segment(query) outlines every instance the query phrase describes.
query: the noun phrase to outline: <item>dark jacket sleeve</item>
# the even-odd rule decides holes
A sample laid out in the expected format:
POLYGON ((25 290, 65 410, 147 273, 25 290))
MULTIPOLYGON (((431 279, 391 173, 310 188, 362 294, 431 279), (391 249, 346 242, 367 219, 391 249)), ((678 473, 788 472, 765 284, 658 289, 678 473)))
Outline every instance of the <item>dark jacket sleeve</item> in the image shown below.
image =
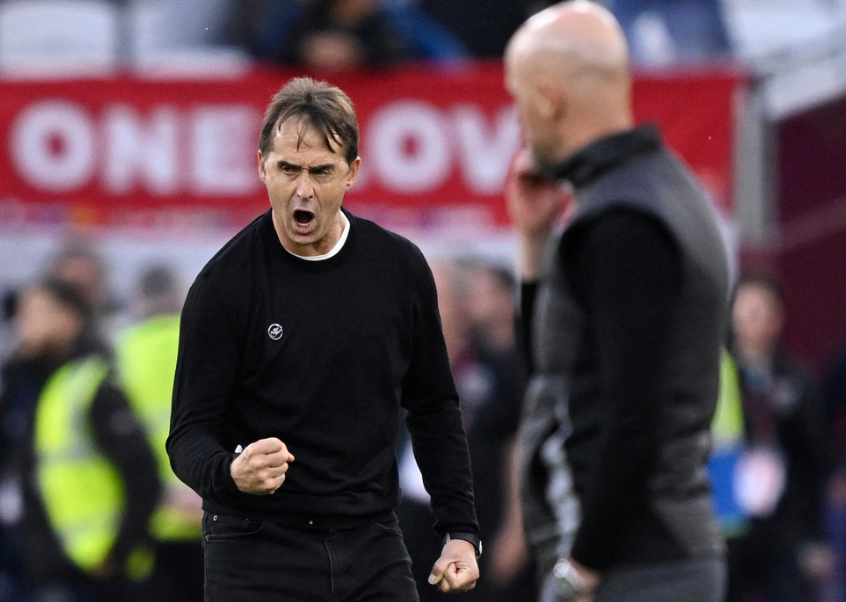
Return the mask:
POLYGON ((125 502, 116 539, 108 558, 118 567, 122 567, 125 559, 138 545, 148 540, 148 527, 151 516, 159 501, 162 487, 159 480, 157 463, 144 428, 133 412, 122 392, 107 382, 98 391, 91 405, 90 415, 94 439, 99 449, 115 466, 121 475, 125 492, 125 502))
POLYGON ((403 382, 402 405, 408 411, 406 420, 415 456, 436 517, 435 529, 441 537, 447 532, 464 532, 479 533, 475 511, 472 480, 467 442, 441 324, 434 280, 430 270, 424 264, 416 284, 420 291, 414 313, 412 358, 403 382))
POLYGON ((201 275, 191 289, 184 305, 181 319, 179 348, 174 385, 170 433, 166 444, 172 467, 176 475, 203 498, 231 502, 239 493, 229 471, 235 450, 226 450, 221 443, 220 435, 227 403, 235 385, 240 359, 240 349, 236 341, 232 319, 212 289, 201 275))
POLYGON ((530 374, 533 370, 532 345, 532 324, 534 312, 535 302, 538 290, 538 281, 521 281, 519 312, 515 320, 515 337, 524 356, 525 364, 530 374))
POLYGON ((571 271, 570 280, 578 299, 588 314, 595 332, 600 373, 600 405, 607 409, 604 440, 594 464, 588 489, 581 494, 582 519, 571 552, 573 558, 591 568, 602 569, 613 554, 617 535, 623 532, 631 501, 642 498, 646 492, 646 478, 656 461, 661 410, 669 401, 661 398, 661 381, 668 359, 667 343, 670 326, 667 316, 672 314, 680 302, 682 275, 680 251, 664 226, 654 218, 629 210, 613 210, 584 227, 564 248, 571 271))

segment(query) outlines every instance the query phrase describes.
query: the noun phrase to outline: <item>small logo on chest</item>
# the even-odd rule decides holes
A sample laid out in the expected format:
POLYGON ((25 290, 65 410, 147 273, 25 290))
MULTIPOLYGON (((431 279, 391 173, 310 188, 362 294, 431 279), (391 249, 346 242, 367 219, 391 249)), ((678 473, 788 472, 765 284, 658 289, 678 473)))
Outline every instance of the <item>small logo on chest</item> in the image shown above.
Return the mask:
POLYGON ((276 323, 270 325, 267 332, 269 337, 273 340, 278 340, 282 337, 283 333, 283 329, 281 325, 276 323))

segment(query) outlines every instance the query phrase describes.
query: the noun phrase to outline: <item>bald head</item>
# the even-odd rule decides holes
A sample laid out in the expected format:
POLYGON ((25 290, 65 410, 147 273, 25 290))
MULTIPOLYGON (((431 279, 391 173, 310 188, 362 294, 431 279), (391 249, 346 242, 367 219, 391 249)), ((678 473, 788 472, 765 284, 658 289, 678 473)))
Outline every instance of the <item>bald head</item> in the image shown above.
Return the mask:
POLYGON ((575 0, 555 5, 533 16, 520 27, 508 44, 505 57, 507 85, 517 101, 525 136, 537 159, 542 162, 558 161, 596 138, 631 127, 629 58, 627 44, 621 28, 611 13, 597 3, 586 0, 575 0))

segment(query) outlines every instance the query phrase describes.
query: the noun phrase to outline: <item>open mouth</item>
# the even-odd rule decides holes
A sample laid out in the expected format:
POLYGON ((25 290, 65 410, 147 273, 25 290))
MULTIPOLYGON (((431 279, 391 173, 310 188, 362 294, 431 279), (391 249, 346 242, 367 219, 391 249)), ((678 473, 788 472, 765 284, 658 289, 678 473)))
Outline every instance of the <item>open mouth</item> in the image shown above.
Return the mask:
POLYGON ((298 209, 293 212, 294 221, 298 227, 304 228, 308 228, 314 219, 314 215, 311 211, 303 209, 298 209))

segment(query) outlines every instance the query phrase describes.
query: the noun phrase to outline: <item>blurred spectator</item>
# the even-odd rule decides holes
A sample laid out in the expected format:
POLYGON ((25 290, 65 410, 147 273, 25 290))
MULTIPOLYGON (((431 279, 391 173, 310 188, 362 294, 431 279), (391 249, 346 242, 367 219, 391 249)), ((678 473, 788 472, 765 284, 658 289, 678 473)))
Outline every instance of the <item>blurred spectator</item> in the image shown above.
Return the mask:
POLYGON ((108 308, 110 303, 106 286, 106 267, 101 257, 91 248, 84 244, 77 242, 73 242, 63 249, 53 258, 50 273, 54 277, 74 287, 79 293, 90 309, 97 315, 108 308))
POLYGON ((690 64, 730 59, 731 49, 719 0, 608 0, 604 3, 615 14, 624 30, 629 41, 632 62, 636 64, 662 66, 676 64, 690 64))
POLYGON ((32 602, 90 602, 137 599, 129 579, 139 579, 149 572, 152 555, 146 544, 148 521, 160 494, 153 456, 142 428, 112 378, 108 350, 92 331, 90 300, 84 299, 76 288, 53 278, 22 291, 15 314, 14 328, 18 344, 14 356, 3 367, 3 388, 0 400, 0 444, 2 448, 3 546, 21 563, 25 593, 17 599, 32 602))
MULTIPOLYGON (((505 291, 497 269, 486 265, 461 262, 435 262, 432 267, 438 291, 438 300, 444 334, 459 396, 472 464, 476 506, 484 549, 480 563, 481 579, 474 590, 462 595, 462 599, 490 602, 535 599, 534 569, 530 565, 522 531, 513 452, 525 376, 525 372, 514 351, 512 289, 505 291), (472 336, 474 332, 500 335, 486 340, 496 345, 479 345, 472 336), (479 293, 492 294, 491 304, 478 303, 474 314, 471 302, 479 293), (504 319, 506 324, 491 325, 487 321, 504 319), (507 329, 512 333, 508 341, 503 334, 507 329)), ((403 501, 397 511, 412 560, 421 600, 442 599, 442 595, 427 584, 428 568, 439 553, 442 545, 431 533, 433 517, 407 444, 400 454, 403 501)))
POLYGON ((470 265, 470 289, 468 293, 468 308, 474 340, 487 354, 494 355, 515 353, 513 359, 518 365, 521 361, 519 356, 515 351, 514 311, 517 286, 516 280, 512 272, 506 268, 498 265, 481 262, 476 262, 470 265))
POLYGON ((443 61, 455 60, 464 57, 466 53, 459 43, 443 28, 414 8, 380 0, 280 0, 262 3, 247 0, 253 11, 261 11, 261 17, 251 23, 241 20, 241 26, 247 26, 245 43, 256 57, 278 64, 303 66, 317 71, 336 72, 379 67, 412 59, 425 59, 443 61))
POLYGON ((536 595, 536 572, 525 541, 520 506, 515 441, 528 371, 516 346, 515 327, 517 279, 508 268, 490 263, 477 262, 469 265, 467 299, 472 347, 476 349, 478 363, 485 368, 490 382, 486 400, 468 432, 468 436, 477 494, 494 500, 489 504, 477 499, 481 524, 484 511, 490 508, 491 520, 486 559, 483 565, 492 584, 491 599, 506 601, 535 599, 536 595))
POLYGON ((443 25, 461 40, 473 57, 481 58, 501 58, 508 40, 525 19, 535 12, 553 3, 542 0, 417 0, 418 6, 435 20, 443 25))
POLYGON ((785 315, 785 298, 779 283, 769 276, 754 275, 741 278, 736 289, 732 315, 733 332, 732 351, 736 364, 743 410, 744 452, 738 461, 734 478, 736 502, 749 519, 747 531, 729 540, 729 602, 740 602, 753 591, 765 602, 801 602, 813 600, 818 580, 831 570, 830 555, 823 543, 822 507, 823 491, 828 465, 823 413, 815 383, 779 346, 785 315))
POLYGON ((151 534, 156 541, 156 566, 149 585, 158 602, 203 602, 202 508, 202 499, 174 475, 164 448, 169 429, 172 391, 177 358, 180 316, 184 296, 173 273, 165 266, 154 266, 145 271, 141 279, 137 298, 140 320, 122 333, 116 348, 117 371, 128 400, 146 428, 151 446, 158 460, 159 476, 164 486, 164 495, 151 523, 151 534))
POLYGON ((47 275, 68 284, 77 290, 92 313, 93 320, 92 324, 103 330, 103 334, 111 341, 115 331, 119 328, 117 324, 119 306, 108 286, 108 275, 105 261, 91 245, 79 240, 70 242, 55 255, 50 263, 47 275))
POLYGON ((836 465, 827 490, 826 511, 826 524, 836 561, 835 573, 828 584, 828 602, 846 602, 846 346, 832 357, 826 372, 823 393, 828 432, 831 438, 836 465))

